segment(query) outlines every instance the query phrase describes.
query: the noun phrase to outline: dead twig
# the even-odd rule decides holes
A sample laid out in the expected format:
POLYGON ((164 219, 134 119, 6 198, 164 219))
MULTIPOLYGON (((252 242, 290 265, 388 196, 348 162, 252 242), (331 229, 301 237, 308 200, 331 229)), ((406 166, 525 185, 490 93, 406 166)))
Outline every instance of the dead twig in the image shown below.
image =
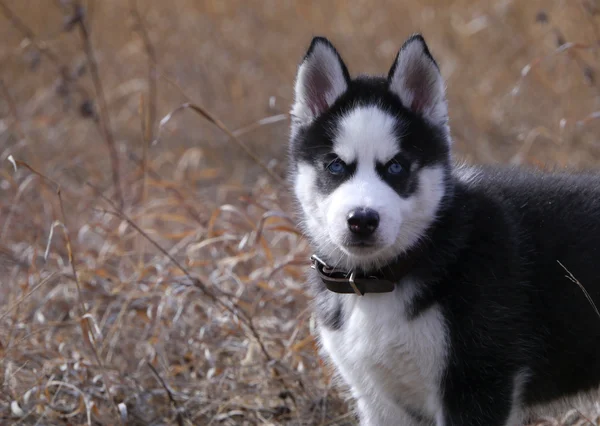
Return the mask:
POLYGON ((557 259, 557 263, 565 270, 567 274, 566 277, 574 283, 578 285, 584 294, 590 304, 600 319, 600 313, 594 302, 589 294, 585 288, 563 264, 558 260, 557 259))
MULTIPOLYGON (((149 125, 145 112, 145 107, 144 96, 140 96, 139 112, 141 119, 141 131, 142 139, 141 137, 142 151, 141 172, 142 176, 141 178, 140 201, 143 206, 146 201, 148 193, 147 177, 148 161, 148 140, 145 136, 149 125)), ((138 234, 139 258, 139 264, 142 265, 143 261, 144 249, 142 236, 138 234)), ((143 221, 141 225, 144 225, 143 221)))
POLYGON ((87 60, 89 65, 95 91, 99 106, 101 128, 111 159, 111 165, 113 184, 118 202, 121 207, 125 204, 121 187, 119 165, 119 159, 113 134, 110 121, 110 116, 96 60, 88 28, 85 19, 85 13, 80 1, 76 1, 73 6, 73 11, 72 22, 77 24, 82 41, 87 60))
POLYGON ((13 97, 12 97, 8 88, 4 82, 4 80, 0 78, 0 91, 2 95, 6 100, 8 104, 10 113, 13 117, 14 123, 20 138, 22 139, 26 139, 25 133, 22 127, 21 120, 15 103, 13 97))
POLYGON ((180 426, 184 425, 183 413, 178 403, 175 399, 170 389, 164 380, 154 366, 148 361, 147 364, 161 385, 165 390, 172 405, 176 413, 177 424, 180 426))
POLYGON ((111 386, 111 382, 106 374, 104 364, 98 352, 95 333, 90 330, 90 323, 94 319, 87 311, 83 299, 81 291, 81 286, 76 266, 76 262, 71 240, 69 233, 60 185, 55 181, 34 169, 27 163, 13 159, 14 165, 24 167, 44 180, 54 186, 59 203, 62 220, 61 226, 65 239, 68 257, 76 286, 80 311, 80 325, 84 341, 88 342, 96 361, 101 369, 101 373, 106 390, 108 399, 110 400, 117 414, 120 419, 120 411, 110 391, 111 386))
POLYGON ((144 135, 146 142, 148 143, 154 140, 156 127, 157 107, 157 86, 158 74, 156 69, 157 65, 157 58, 153 43, 150 38, 144 22, 139 12, 136 0, 129 0, 131 13, 135 21, 137 30, 141 36, 148 59, 148 105, 145 123, 146 123, 144 135))
POLYGON ((157 69, 162 78, 176 87, 180 92, 188 101, 181 105, 160 120, 155 143, 159 140, 161 129, 172 117, 176 113, 185 109, 191 109, 211 123, 224 133, 237 145, 258 165, 263 169, 270 178, 278 184, 285 187, 286 181, 276 174, 247 146, 219 119, 202 106, 193 102, 187 95, 177 82, 172 79, 158 67, 157 69))
MULTIPOLYGON (((144 102, 145 99, 143 95, 140 100, 140 109, 142 140, 142 155, 141 168, 142 175, 141 182, 140 199, 143 205, 147 197, 148 146, 154 138, 155 133, 157 109, 157 75, 155 65, 157 61, 154 47, 151 41, 143 20, 139 12, 136 0, 130 0, 129 5, 131 14, 134 19, 136 28, 142 39, 148 58, 148 89, 147 102, 144 102)), ((140 241, 139 256, 139 262, 141 265, 144 251, 140 241)))
POLYGON ((69 67, 62 62, 57 54, 53 52, 47 44, 43 41, 39 41, 34 31, 29 27, 6 5, 4 1, 0 0, 0 9, 4 15, 15 29, 20 32, 22 36, 26 38, 28 44, 33 46, 40 54, 47 58, 56 69, 63 80, 73 86, 77 92, 81 94, 84 99, 88 99, 89 97, 86 89, 82 86, 69 74, 68 69, 69 67))
POLYGON ((197 277, 193 277, 190 272, 165 249, 142 229, 110 200, 101 193, 93 184, 86 182, 89 187, 96 191, 97 195, 109 204, 113 209, 113 214, 125 221, 173 263, 192 283, 197 288, 204 294, 210 298, 213 302, 240 319, 243 324, 247 327, 251 334, 258 344, 263 354, 269 363, 273 363, 274 359, 270 355, 250 317, 240 307, 233 303, 234 308, 225 303, 212 292, 204 281, 197 277))
POLYGON ((53 278, 57 275, 57 272, 52 272, 51 274, 42 280, 37 284, 28 292, 17 300, 7 309, 0 315, 0 322, 11 312, 15 309, 29 297, 34 293, 41 287, 47 283, 53 278))
POLYGON ((35 36, 32 30, 3 2, 5 1, 0 1, 0 9, 5 16, 12 24, 14 26, 24 35, 28 38, 34 40, 35 36))
POLYGON ((572 53, 574 50, 575 52, 583 50, 594 50, 598 47, 590 44, 571 42, 560 43, 554 51, 547 55, 536 57, 522 68, 519 78, 511 93, 514 95, 520 94, 521 85, 529 74, 545 60, 552 57, 565 53, 573 58, 572 53))
MULTIPOLYGON (((195 208, 191 205, 183 194, 180 190, 173 186, 169 185, 170 186, 166 186, 166 190, 172 193, 177 199, 185 209, 190 216, 199 224, 204 226, 205 222, 195 208)), ((144 161, 144 157, 141 158, 136 154, 132 151, 128 151, 128 156, 129 160, 138 163, 141 167, 151 178, 157 181, 161 181, 162 179, 160 175, 147 163, 143 167, 144 161)))

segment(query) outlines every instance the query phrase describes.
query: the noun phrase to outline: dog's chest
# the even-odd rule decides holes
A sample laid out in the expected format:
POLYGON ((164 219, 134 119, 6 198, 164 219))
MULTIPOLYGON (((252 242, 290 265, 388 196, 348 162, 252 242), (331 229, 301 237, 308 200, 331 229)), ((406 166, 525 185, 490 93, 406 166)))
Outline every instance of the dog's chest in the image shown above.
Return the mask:
POLYGON ((321 329, 321 342, 343 378, 351 387, 355 397, 375 398, 423 414, 435 416, 439 406, 439 384, 441 373, 445 365, 446 353, 446 331, 441 313, 437 307, 431 308, 414 319, 408 319, 406 312, 407 295, 396 291, 385 294, 368 294, 362 297, 350 296, 343 296, 344 325, 338 330, 321 329))

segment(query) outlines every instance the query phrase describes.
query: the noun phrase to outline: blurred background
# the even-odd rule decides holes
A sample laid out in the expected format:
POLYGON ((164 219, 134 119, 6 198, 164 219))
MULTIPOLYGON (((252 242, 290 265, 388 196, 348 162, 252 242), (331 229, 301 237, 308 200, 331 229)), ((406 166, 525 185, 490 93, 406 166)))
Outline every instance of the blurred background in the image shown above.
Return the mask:
MULTIPOLYGON (((598 161, 600 2, 593 0, 309 1, 73 0, 0 0, 0 387, 0 417, 4 424, 255 424, 355 425, 346 393, 331 379, 331 369, 320 359, 311 333, 312 319, 302 280, 310 251, 295 225, 294 207, 285 180, 288 127, 296 68, 314 35, 327 36, 339 50, 351 73, 386 74, 401 44, 413 32, 423 33, 447 83, 455 157, 464 162, 509 163, 545 168, 594 168, 598 161)), ((577 424, 571 412, 542 424, 577 424)))

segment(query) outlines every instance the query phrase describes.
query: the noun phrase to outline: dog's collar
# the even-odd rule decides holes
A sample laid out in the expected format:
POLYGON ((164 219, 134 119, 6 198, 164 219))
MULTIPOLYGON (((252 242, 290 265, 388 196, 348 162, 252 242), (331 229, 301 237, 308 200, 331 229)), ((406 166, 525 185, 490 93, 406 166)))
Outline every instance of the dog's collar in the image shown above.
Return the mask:
POLYGON ((355 271, 344 271, 340 269, 333 268, 328 265, 316 255, 314 253, 311 257, 312 267, 317 273, 329 291, 337 293, 354 293, 361 296, 367 293, 383 293, 392 292, 395 287, 395 282, 385 277, 380 277, 372 275, 362 277, 356 275, 355 271))

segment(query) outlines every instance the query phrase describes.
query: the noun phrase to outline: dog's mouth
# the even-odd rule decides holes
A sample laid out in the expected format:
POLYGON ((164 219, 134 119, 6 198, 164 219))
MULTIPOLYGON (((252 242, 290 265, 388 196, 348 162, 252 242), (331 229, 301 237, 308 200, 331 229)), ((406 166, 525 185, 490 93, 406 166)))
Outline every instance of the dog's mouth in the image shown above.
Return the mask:
POLYGON ((365 236, 353 235, 349 233, 344 234, 336 238, 332 235, 331 241, 343 252, 350 257, 363 258, 369 258, 377 255, 380 251, 386 247, 385 240, 376 234, 365 236))
POLYGON ((374 247, 377 245, 373 242, 365 241, 360 241, 356 242, 351 242, 346 244, 347 247, 356 248, 367 248, 374 247))
POLYGON ((345 242, 342 247, 344 251, 351 255, 362 256, 372 254, 378 251, 382 247, 374 241, 362 240, 360 241, 349 241, 345 242))

